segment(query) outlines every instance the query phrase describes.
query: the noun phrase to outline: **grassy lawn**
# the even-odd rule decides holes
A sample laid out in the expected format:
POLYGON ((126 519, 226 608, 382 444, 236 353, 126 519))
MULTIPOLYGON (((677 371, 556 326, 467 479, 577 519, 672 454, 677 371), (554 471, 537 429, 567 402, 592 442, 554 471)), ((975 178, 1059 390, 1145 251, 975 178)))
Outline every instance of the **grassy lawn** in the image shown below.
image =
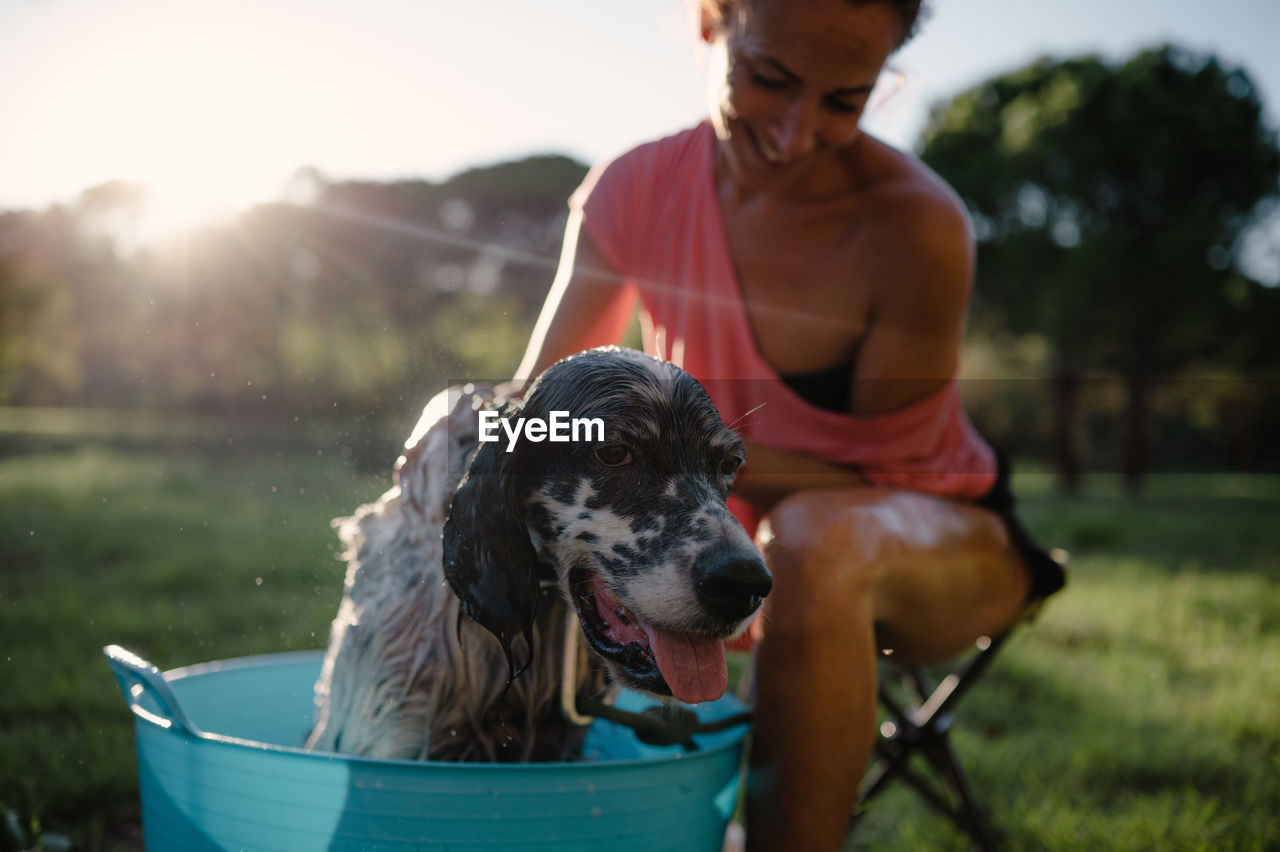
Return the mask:
MULTIPOLYGON (((389 475, 360 475, 338 448, 275 449, 260 444, 248 450, 230 446, 154 451, 103 446, 69 447, 0 458, 0 748, 0 805, 17 816, 27 835, 34 821, 50 834, 70 835, 79 849, 140 847, 131 719, 99 649, 119 642, 165 669, 206 660, 323 646, 340 596, 344 569, 329 522, 388 487, 389 475)), ((0 849, 9 848, 1 825, 0 849)))
MULTIPOLYGON (((1070 584, 1033 625, 1012 639, 983 686, 965 700, 954 740, 984 801, 1012 849, 1266 849, 1280 845, 1280 584, 1280 478, 1205 475, 1159 478, 1143 501, 1128 501, 1109 480, 1092 480, 1084 496, 1068 501, 1053 495, 1045 478, 1028 476, 1016 482, 1029 526, 1046 542, 1072 551, 1070 584)), ((322 646, 339 597, 343 571, 328 520, 379 494, 389 483, 389 457, 361 473, 335 444, 221 443, 201 436, 178 441, 29 442, 0 456, 0 817, 11 812, 30 836, 33 824, 84 849, 137 848, 138 809, 130 716, 100 654, 101 645, 119 642, 165 668, 207 660, 322 646)), ((865 818, 851 848, 965 849, 962 839, 902 791, 887 793, 865 818)), ((0 850, 10 843, 0 824, 0 850)))
MULTIPOLYGON (((1045 483, 1029 477, 1017 483, 1028 525, 1045 542, 1067 547, 1072 553, 1069 587, 1047 606, 1037 621, 1011 639, 983 686, 964 699, 954 740, 983 802, 1010 849, 1273 849, 1280 843, 1280 585, 1280 478, 1191 475, 1156 478, 1141 502, 1120 497, 1116 482, 1097 477, 1083 497, 1068 501, 1049 494, 1045 483)), ((873 806, 849 848, 964 849, 965 842, 907 793, 898 789, 873 806)))

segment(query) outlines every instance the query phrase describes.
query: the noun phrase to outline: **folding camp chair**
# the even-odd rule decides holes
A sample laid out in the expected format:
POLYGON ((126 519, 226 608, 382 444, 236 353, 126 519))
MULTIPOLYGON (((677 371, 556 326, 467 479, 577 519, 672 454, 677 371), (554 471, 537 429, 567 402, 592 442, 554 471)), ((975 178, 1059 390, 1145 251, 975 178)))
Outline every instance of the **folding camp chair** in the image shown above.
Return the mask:
MULTIPOLYGON (((1040 597, 1030 603, 1020 619, 1004 633, 979 638, 973 651, 956 663, 950 673, 937 682, 924 667, 895 665, 890 653, 882 658, 879 700, 886 717, 875 746, 875 759, 863 778, 858 796, 862 807, 898 779, 906 782, 925 802, 970 837, 976 847, 985 851, 997 848, 996 837, 972 791, 948 738, 957 704, 987 670, 1010 635, 1035 617, 1046 599, 1040 597), (886 681, 885 675, 897 674, 903 688, 899 695, 886 681), (912 757, 920 755, 931 770, 924 774, 913 766, 912 757)), ((1051 557, 1061 566, 1066 564, 1066 551, 1055 550, 1051 557)), ((865 811, 861 807, 849 824, 852 831, 865 811)))

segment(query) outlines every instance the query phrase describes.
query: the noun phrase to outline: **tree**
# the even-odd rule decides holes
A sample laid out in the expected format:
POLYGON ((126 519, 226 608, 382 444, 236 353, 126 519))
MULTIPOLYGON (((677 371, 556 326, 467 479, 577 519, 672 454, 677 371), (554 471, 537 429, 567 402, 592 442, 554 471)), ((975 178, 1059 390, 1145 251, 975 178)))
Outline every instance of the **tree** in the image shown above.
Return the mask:
POLYGON ((1170 46, 1141 52, 1120 66, 1092 57, 1042 61, 988 81, 935 108, 924 134, 923 159, 954 185, 972 212, 979 241, 978 304, 986 319, 1005 332, 1044 334, 1052 351, 1051 379, 1055 401, 1055 456, 1065 489, 1073 490, 1078 469, 1071 432, 1076 420, 1075 389, 1086 370, 1114 370, 1128 387, 1122 466, 1129 488, 1138 488, 1148 463, 1147 409, 1152 382, 1215 352, 1240 332, 1263 333, 1230 295, 1242 285, 1235 261, 1242 232, 1262 200, 1276 193, 1280 162, 1274 133, 1265 126, 1258 92, 1245 71, 1226 67, 1216 59, 1170 46))
POLYGON ((335 410, 367 412, 397 408, 461 377, 501 378, 514 369, 555 269, 568 211, 566 200, 586 172, 586 166, 564 157, 540 156, 466 171, 446 181, 329 182, 313 170, 299 170, 291 188, 292 202, 264 203, 227 220, 195 227, 169 240, 131 245, 130 234, 149 211, 146 187, 117 180, 87 189, 73 205, 36 212, 0 212, 0 404, 59 404, 176 407, 270 416, 335 410))

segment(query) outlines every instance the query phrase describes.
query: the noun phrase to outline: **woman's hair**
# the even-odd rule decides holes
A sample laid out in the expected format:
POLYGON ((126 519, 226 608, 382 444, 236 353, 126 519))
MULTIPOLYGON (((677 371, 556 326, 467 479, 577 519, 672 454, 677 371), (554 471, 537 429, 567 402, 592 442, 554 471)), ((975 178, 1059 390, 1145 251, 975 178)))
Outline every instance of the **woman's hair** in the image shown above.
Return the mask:
MULTIPOLYGON (((927 0, 846 0, 852 5, 860 5, 882 4, 890 7, 898 16, 902 26, 900 37, 894 47, 900 48, 916 34, 923 18, 927 16, 927 0)), ((720 29, 731 12, 743 4, 751 5, 762 2, 762 0, 698 0, 705 20, 711 22, 714 30, 720 29)))

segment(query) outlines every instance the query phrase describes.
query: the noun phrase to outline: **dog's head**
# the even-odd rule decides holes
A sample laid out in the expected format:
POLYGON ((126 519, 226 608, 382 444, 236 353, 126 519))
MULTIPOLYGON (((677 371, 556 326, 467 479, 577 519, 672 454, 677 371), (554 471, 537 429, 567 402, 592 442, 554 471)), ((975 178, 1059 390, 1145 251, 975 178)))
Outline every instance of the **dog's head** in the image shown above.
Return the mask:
POLYGON ((507 404, 499 413, 514 428, 516 421, 561 423, 569 441, 531 441, 526 431, 513 448, 505 429, 499 441, 482 443, 454 497, 444 529, 444 574, 470 616, 499 638, 515 671, 511 642, 521 634, 530 643, 541 578, 552 579, 577 612, 586 641, 618 680, 630 686, 696 703, 721 696, 727 679, 723 641, 742 632, 773 584, 758 550, 724 504, 738 468, 744 461, 743 442, 723 422, 701 384, 673 365, 629 350, 610 348, 577 354, 550 367, 530 388, 523 405, 507 404))

